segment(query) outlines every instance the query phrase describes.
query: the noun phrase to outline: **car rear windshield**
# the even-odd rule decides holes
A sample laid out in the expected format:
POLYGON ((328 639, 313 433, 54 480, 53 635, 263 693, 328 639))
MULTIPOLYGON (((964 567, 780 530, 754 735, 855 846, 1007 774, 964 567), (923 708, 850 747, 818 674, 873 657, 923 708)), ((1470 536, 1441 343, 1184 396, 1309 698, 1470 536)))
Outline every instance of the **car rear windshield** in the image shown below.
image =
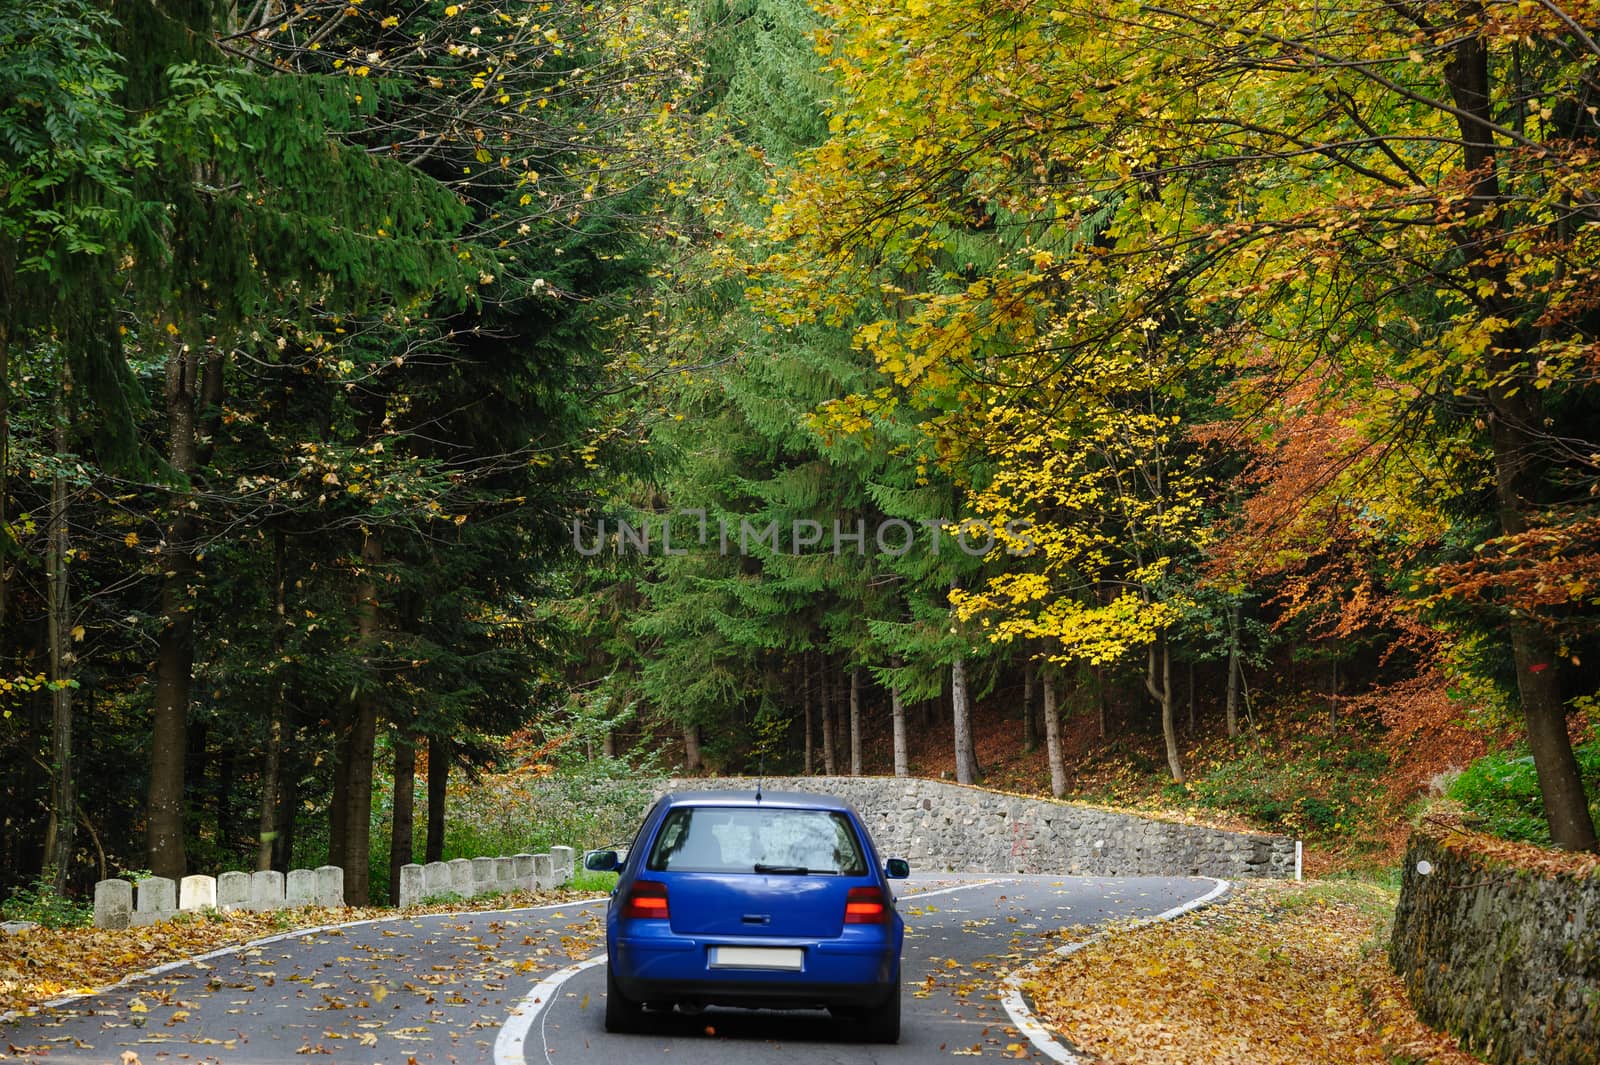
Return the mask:
POLYGON ((646 860, 649 870, 729 873, 865 875, 866 861, 849 818, 839 811, 784 808, 687 806, 669 812, 646 860))

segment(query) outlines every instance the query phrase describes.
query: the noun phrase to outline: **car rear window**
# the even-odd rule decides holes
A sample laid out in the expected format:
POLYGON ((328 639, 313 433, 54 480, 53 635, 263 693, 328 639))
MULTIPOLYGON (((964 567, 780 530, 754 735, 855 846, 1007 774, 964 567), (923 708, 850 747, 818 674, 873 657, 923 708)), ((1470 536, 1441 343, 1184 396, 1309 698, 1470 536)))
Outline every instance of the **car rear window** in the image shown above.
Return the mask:
POLYGON ((646 865, 652 871, 865 875, 867 865, 850 819, 840 811, 761 807, 685 806, 669 812, 653 844, 646 865))

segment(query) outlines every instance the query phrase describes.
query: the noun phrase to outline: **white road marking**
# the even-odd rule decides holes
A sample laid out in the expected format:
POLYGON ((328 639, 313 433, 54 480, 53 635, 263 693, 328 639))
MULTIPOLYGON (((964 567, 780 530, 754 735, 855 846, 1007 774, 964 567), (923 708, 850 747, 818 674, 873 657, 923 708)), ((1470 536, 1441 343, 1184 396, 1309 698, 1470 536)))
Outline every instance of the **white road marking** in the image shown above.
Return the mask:
POLYGON ((1002 983, 1004 990, 1001 1001, 1014 1025, 1025 1034, 1037 1050, 1061 1065, 1085 1065, 1084 1060, 1059 1042, 1031 1011, 1022 992, 1022 986, 1032 973, 1053 958, 1066 957, 1113 934, 1169 920, 1207 905, 1229 889, 1229 881, 1207 877, 1215 886, 1207 893, 1156 915, 1125 924, 1114 930, 1107 930, 1059 948, 1042 958, 1009 974, 1002 983))
POLYGON ((556 972, 539 983, 518 1003, 500 1029, 493 1048, 494 1065, 526 1065, 524 1046, 527 1034, 536 1018, 540 1020, 541 1040, 545 1060, 549 1062, 548 1043, 545 1037, 544 1020, 549 1011, 545 1008, 564 983, 586 970, 606 963, 606 954, 602 952, 556 972))

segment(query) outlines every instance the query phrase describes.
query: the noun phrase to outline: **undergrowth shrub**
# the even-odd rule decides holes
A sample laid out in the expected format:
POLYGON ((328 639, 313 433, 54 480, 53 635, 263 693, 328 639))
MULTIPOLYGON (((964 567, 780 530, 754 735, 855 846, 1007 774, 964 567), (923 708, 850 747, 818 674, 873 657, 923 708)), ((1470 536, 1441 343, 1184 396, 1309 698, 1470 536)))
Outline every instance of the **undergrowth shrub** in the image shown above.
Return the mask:
MULTIPOLYGON (((1507 750, 1489 754, 1471 763, 1448 785, 1446 796, 1460 803, 1477 828, 1502 838, 1549 846, 1552 842, 1544 812, 1534 761, 1525 744, 1507 750)), ((1600 823, 1600 738, 1575 747, 1574 751, 1590 802, 1591 815, 1600 823)))
POLYGON ((78 902, 56 893, 50 882, 39 878, 31 887, 20 888, 13 892, 0 907, 0 916, 9 921, 30 921, 48 928, 86 927, 92 923, 93 906, 86 902, 78 902))

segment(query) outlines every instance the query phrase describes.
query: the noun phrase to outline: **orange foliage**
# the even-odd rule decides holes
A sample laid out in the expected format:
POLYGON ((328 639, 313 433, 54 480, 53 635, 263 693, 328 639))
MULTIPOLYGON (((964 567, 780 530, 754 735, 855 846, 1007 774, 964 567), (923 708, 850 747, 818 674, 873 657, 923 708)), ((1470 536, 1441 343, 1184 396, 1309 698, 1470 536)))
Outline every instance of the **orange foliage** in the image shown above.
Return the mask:
POLYGON ((1471 561, 1440 566, 1432 572, 1440 587, 1435 599, 1490 600, 1531 613, 1552 626, 1588 625, 1590 619, 1579 621, 1584 608, 1600 605, 1600 514, 1565 516, 1516 535, 1504 536, 1487 541, 1471 561))

